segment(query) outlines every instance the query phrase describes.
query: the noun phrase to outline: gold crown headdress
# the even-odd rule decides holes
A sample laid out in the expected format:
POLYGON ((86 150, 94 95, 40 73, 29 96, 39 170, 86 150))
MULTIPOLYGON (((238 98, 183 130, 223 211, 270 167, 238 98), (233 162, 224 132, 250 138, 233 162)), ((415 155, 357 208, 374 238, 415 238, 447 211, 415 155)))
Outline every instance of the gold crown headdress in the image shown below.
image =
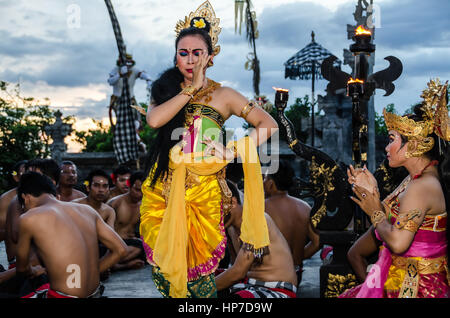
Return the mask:
POLYGON ((447 106, 447 94, 448 80, 445 84, 441 84, 439 79, 429 81, 428 86, 423 92, 421 96, 424 100, 422 108, 423 112, 423 121, 416 121, 405 116, 399 116, 393 113, 388 113, 384 108, 383 113, 388 130, 394 130, 405 136, 409 139, 417 141, 417 147, 413 152, 411 143, 405 157, 418 157, 431 150, 434 145, 434 139, 430 136, 433 132, 440 138, 446 141, 450 141, 450 124, 447 106))
POLYGON ((205 1, 202 5, 200 5, 196 11, 189 14, 189 16, 186 16, 184 20, 179 20, 177 23, 175 28, 176 36, 178 36, 182 30, 188 28, 192 26, 196 27, 200 29, 206 28, 205 20, 209 23, 210 27, 209 34, 211 38, 213 50, 213 55, 218 55, 220 51, 220 47, 221 46, 217 45, 218 40, 218 36, 222 29, 219 26, 220 19, 216 17, 215 13, 209 1, 205 1))

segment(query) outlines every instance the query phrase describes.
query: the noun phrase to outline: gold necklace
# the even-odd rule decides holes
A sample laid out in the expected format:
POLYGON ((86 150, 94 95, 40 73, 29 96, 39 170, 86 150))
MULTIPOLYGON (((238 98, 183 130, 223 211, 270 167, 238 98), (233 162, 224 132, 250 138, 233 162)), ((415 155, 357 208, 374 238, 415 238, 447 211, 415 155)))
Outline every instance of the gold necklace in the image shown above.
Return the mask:
MULTIPOLYGON (((212 92, 214 92, 217 88, 221 86, 221 84, 214 81, 208 78, 207 81, 207 87, 201 89, 195 94, 191 100, 191 104, 193 102, 198 102, 205 98, 205 103, 207 104, 211 101, 212 97, 210 96, 212 92)), ((185 84, 183 81, 181 84, 181 88, 183 89, 185 88, 185 84)))

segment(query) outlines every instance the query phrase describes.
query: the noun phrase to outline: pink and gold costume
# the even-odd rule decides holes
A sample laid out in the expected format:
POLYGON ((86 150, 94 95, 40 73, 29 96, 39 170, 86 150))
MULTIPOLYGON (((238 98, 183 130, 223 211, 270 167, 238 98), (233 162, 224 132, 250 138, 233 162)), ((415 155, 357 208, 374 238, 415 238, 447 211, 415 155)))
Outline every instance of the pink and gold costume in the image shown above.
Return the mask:
MULTIPOLYGON (((364 283, 341 294, 340 298, 449 298, 449 276, 447 264, 447 245, 446 234, 447 212, 436 215, 426 215, 424 220, 414 237, 413 241, 407 251, 400 255, 392 253, 384 242, 380 249, 378 261, 372 267, 364 283)), ((405 189, 412 177, 408 176, 396 190, 383 201, 387 205, 389 213, 388 219, 392 225, 396 223, 400 207, 398 197, 405 189)), ((381 240, 377 231, 375 230, 376 237, 381 240)))

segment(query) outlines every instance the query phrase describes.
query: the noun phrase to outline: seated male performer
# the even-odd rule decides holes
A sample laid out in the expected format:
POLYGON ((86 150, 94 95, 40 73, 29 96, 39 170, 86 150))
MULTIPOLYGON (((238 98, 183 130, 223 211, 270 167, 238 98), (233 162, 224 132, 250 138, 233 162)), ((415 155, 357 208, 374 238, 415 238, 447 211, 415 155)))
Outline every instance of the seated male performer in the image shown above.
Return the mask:
MULTIPOLYGON (((90 172, 85 183, 88 193, 87 197, 76 199, 71 202, 79 203, 88 205, 98 212, 103 221, 113 229, 114 229, 114 225, 116 216, 114 209, 104 203, 107 199, 110 191, 110 178, 105 171, 98 169, 90 172)), ((100 241, 98 245, 99 249, 99 257, 101 258, 107 254, 108 250, 100 241)), ((110 274, 110 268, 106 272, 101 272, 102 276, 101 277, 102 281, 106 280, 110 274)))
MULTIPOLYGON (((18 241, 19 225, 20 214, 24 213, 23 207, 20 204, 17 195, 12 198, 7 210, 5 240, 5 246, 10 269, 15 267, 16 257, 16 250, 18 241)), ((60 168, 57 162, 52 159, 42 159, 39 158, 28 161, 25 165, 25 171, 34 171, 45 175, 50 178, 55 186, 60 178, 60 168)), ((39 261, 35 258, 31 258, 32 265, 38 265, 39 261)))
POLYGON ((68 202, 79 198, 83 198, 87 196, 84 193, 74 188, 77 183, 78 174, 77 173, 77 167, 73 162, 69 161, 63 161, 60 166, 61 168, 61 173, 59 181, 57 188, 57 193, 59 196, 59 200, 68 202))
POLYGON ((146 256, 143 247, 142 242, 136 230, 139 225, 140 219, 140 206, 143 195, 141 190, 142 184, 145 180, 146 176, 143 172, 138 171, 133 173, 129 179, 129 192, 115 197, 107 202, 115 211, 116 217, 114 228, 115 230, 128 246, 128 252, 126 257, 113 267, 113 270, 131 269, 140 268, 145 265, 146 256))
POLYGON ((294 182, 293 177, 295 176, 294 171, 288 161, 284 160, 280 160, 277 172, 273 174, 264 175, 264 190, 266 198, 265 203, 265 210, 271 217, 285 238, 291 250, 296 268, 298 283, 300 284, 302 276, 302 268, 303 260, 311 257, 320 249, 319 240, 319 235, 314 232, 310 219, 310 214, 311 208, 306 202, 288 194, 288 190, 293 186, 294 182))
POLYGON ((218 292, 230 287, 231 297, 246 298, 295 298, 296 294, 297 278, 293 260, 290 249, 285 239, 269 215, 265 214, 268 227, 270 243, 269 246, 269 254, 263 256, 262 260, 258 262, 251 251, 247 251, 242 247, 242 243, 239 239, 240 229, 242 222, 242 206, 239 199, 239 194, 236 188, 231 182, 226 182, 232 193, 232 205, 230 213, 224 220, 225 226, 237 253, 236 259, 232 266, 217 276, 215 280, 218 292))
POLYGON ((111 179, 114 186, 110 191, 107 200, 105 200, 105 202, 117 196, 122 194, 126 194, 129 190, 128 182, 127 181, 129 180, 131 173, 131 169, 126 166, 120 166, 115 169, 114 169, 112 174, 111 175, 111 179))
POLYGON ((110 179, 106 172, 102 170, 94 170, 89 173, 87 180, 87 184, 88 196, 83 198, 76 199, 72 201, 77 203, 89 205, 97 211, 105 222, 112 228, 114 228, 115 216, 115 211, 111 207, 104 203, 107 198, 109 194, 110 184, 110 179))
MULTIPOLYGON (((16 195, 16 186, 14 188, 4 193, 0 197, 0 241, 3 241, 5 239, 6 231, 6 222, 8 206, 12 200, 16 195)), ((16 163, 13 168, 12 175, 13 181, 18 184, 21 176, 25 171, 26 160, 24 160, 16 163)))
POLYGON ((49 279, 49 284, 38 289, 39 292, 34 293, 25 297, 59 298, 90 297, 97 298, 101 296, 100 273, 117 263, 126 253, 126 246, 122 239, 105 223, 95 210, 86 205, 56 200, 56 189, 50 178, 35 172, 27 172, 22 177, 17 191, 19 200, 26 212, 20 217, 19 228, 19 240, 17 250, 17 275, 24 277, 33 274, 33 269, 28 262, 31 246, 35 246, 38 256, 45 265, 49 279), (97 240, 102 242, 111 252, 99 261, 97 240))

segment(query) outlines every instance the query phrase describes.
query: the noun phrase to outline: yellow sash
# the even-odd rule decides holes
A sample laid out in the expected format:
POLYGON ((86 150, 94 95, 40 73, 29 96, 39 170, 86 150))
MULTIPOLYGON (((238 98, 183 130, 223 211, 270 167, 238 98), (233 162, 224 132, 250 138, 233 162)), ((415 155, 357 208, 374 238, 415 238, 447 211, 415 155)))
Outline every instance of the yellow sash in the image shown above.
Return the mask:
MULTIPOLYGON (((226 166, 229 162, 213 157, 203 158, 199 161, 193 158, 198 158, 198 153, 183 154, 181 147, 177 145, 171 149, 169 167, 173 169, 172 180, 168 202, 153 252, 155 262, 171 285, 170 292, 170 297, 187 297, 187 250, 188 234, 185 204, 185 186, 186 168, 198 175, 211 175, 216 173, 226 166)), ((244 179, 244 201, 240 240, 257 250, 270 246, 268 230, 264 215, 264 196, 260 163, 255 145, 251 137, 245 137, 237 141, 229 141, 227 148, 234 145, 243 163, 244 179)))

